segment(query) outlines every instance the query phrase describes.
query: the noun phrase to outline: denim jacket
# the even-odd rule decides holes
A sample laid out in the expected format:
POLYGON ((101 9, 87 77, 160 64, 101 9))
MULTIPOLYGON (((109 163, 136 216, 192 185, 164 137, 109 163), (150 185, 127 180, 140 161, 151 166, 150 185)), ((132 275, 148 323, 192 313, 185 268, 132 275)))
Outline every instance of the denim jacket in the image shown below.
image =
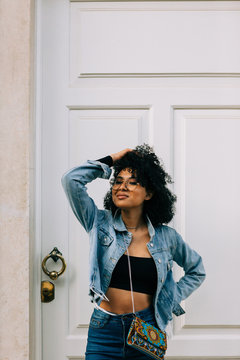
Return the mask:
MULTIPOLYGON (((108 300, 106 294, 114 268, 120 258, 124 253, 131 242, 132 234, 128 232, 121 217, 120 210, 113 216, 110 210, 102 210, 98 209, 92 198, 88 195, 86 185, 97 178, 109 179, 112 171, 109 166, 96 160, 89 160, 82 165, 74 168, 66 172, 62 177, 61 182, 71 207, 78 220, 89 234, 90 242, 90 252, 89 293, 91 300, 99 305, 102 299, 108 300)), ((153 302, 156 320, 160 328, 164 330, 174 314, 178 316, 186 312, 180 307, 180 302, 189 296, 195 289, 199 287, 205 278, 205 273, 201 257, 197 252, 190 248, 188 244, 184 242, 181 236, 171 227, 164 225, 153 226, 147 216, 147 222, 150 238, 147 247, 156 265, 158 280, 157 289, 153 298, 153 302), (184 269, 185 274, 178 282, 174 282, 172 270, 174 261, 184 269)))

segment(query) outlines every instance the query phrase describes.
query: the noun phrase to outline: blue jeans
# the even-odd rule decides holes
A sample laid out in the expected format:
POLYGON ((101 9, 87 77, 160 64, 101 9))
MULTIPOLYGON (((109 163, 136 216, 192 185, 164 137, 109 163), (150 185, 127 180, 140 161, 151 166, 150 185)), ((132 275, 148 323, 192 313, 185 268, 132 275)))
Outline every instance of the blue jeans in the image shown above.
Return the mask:
MULTIPOLYGON (((88 339, 86 351, 86 360, 111 360, 124 359, 149 360, 148 356, 135 349, 127 344, 126 340, 131 323, 133 319, 133 314, 131 313, 124 314, 113 316, 94 308, 94 310, 90 320, 88 335, 88 339)), ((156 327, 157 325, 154 314, 154 308, 152 307, 136 312, 136 315, 156 327)))

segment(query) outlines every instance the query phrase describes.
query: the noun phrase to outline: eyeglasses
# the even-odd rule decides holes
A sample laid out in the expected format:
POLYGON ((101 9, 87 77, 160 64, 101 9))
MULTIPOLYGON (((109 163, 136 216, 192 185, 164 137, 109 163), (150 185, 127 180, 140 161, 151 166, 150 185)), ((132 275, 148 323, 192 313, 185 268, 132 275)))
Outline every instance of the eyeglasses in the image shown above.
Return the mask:
POLYGON ((139 184, 134 178, 130 178, 125 181, 124 180, 120 178, 116 178, 115 181, 113 178, 110 182, 111 185, 113 190, 118 190, 124 183, 125 188, 130 191, 134 191, 139 184))

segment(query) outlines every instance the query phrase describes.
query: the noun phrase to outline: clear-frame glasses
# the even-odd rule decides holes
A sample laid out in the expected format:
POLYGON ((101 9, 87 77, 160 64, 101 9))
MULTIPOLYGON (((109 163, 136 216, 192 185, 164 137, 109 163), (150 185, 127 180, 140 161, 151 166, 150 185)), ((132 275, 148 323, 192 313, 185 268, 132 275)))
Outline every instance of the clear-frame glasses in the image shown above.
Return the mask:
POLYGON ((133 191, 134 191, 139 184, 135 178, 130 178, 124 181, 122 178, 117 177, 116 179, 112 179, 110 182, 111 185, 113 190, 118 190, 124 183, 124 187, 128 189, 126 190, 133 191))

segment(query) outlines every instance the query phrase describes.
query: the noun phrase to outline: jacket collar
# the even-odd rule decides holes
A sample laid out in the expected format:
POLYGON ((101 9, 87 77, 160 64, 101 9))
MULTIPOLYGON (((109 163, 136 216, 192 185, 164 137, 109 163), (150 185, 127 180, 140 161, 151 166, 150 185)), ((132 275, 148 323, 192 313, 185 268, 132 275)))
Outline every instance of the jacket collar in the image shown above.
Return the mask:
MULTIPOLYGON (((121 232, 122 231, 128 231, 123 221, 121 216, 121 212, 120 209, 117 209, 113 218, 113 226, 115 229, 116 230, 121 232)), ((152 238, 155 234, 155 230, 147 214, 146 216, 147 224, 150 237, 152 238)))

